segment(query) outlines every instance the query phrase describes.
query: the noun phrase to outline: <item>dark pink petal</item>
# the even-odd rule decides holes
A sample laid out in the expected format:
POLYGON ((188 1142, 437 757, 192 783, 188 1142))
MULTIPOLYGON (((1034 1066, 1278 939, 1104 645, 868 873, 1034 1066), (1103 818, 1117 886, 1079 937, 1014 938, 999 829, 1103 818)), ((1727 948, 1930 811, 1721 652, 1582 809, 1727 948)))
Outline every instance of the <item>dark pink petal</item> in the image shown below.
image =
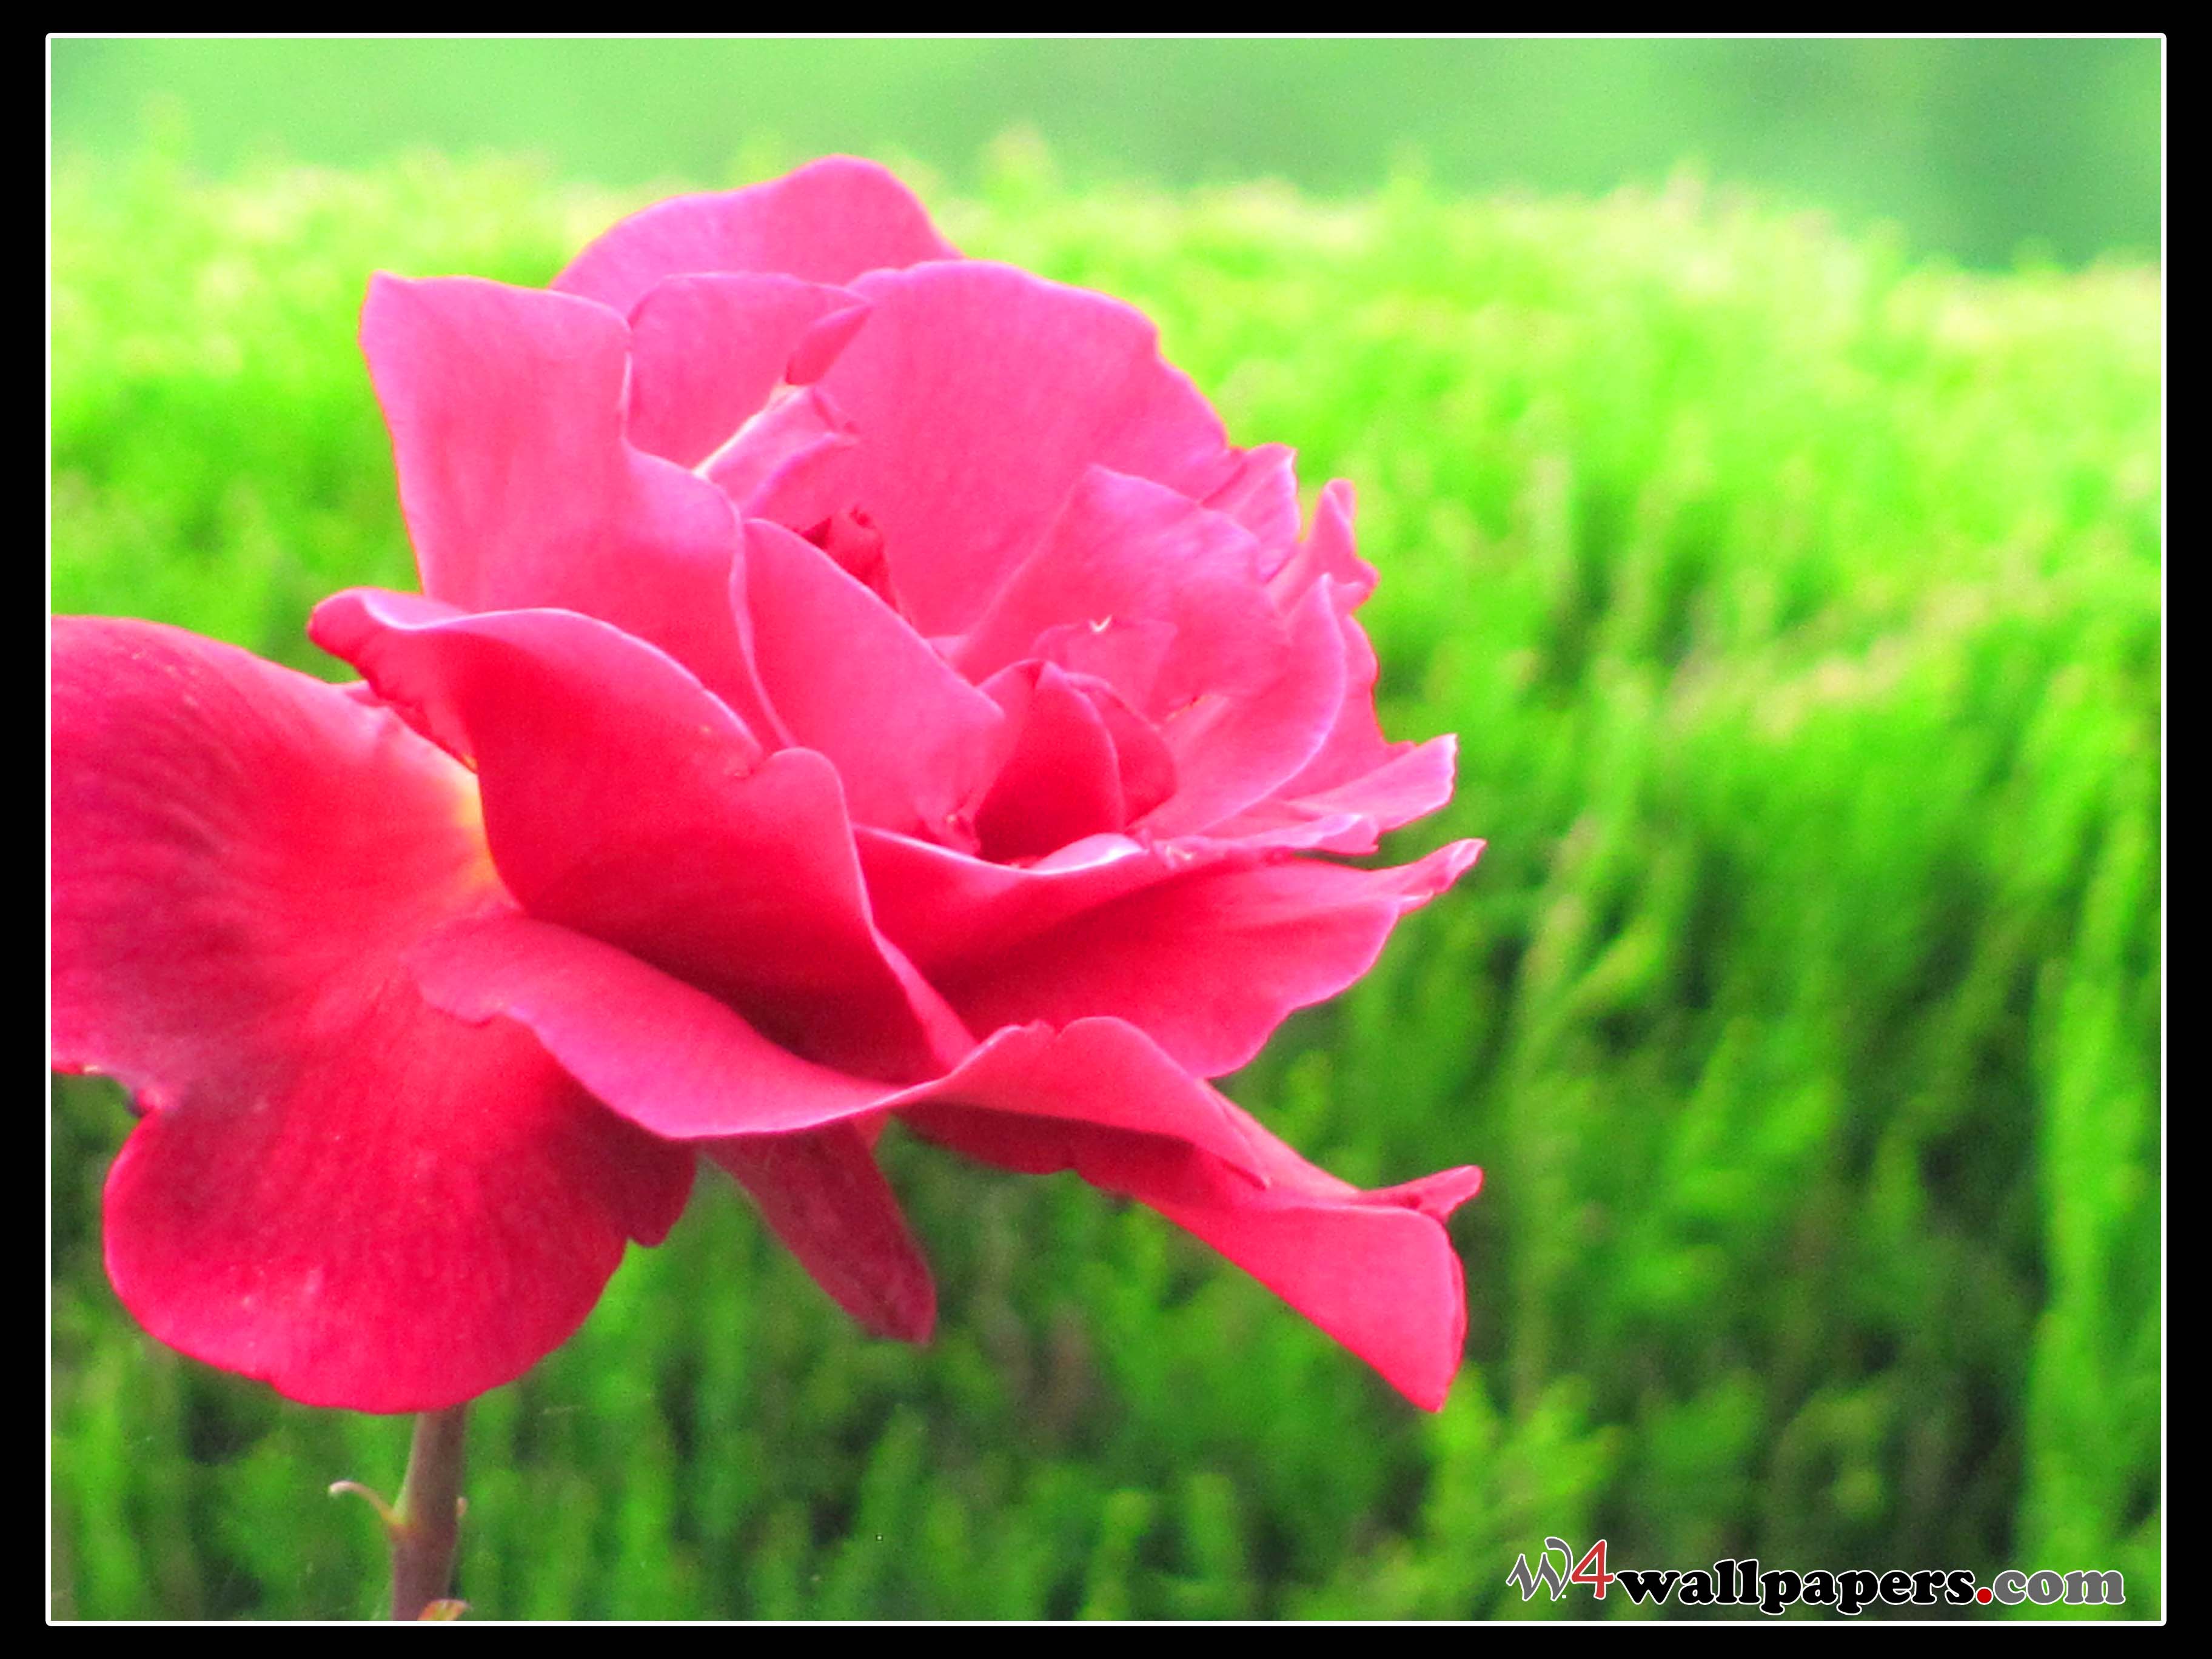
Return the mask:
POLYGON ((842 1073, 774 1048, 730 1008, 665 972, 569 929, 511 915, 457 922, 416 946, 408 960, 430 1003, 473 1024, 508 1021, 526 1030, 556 1062, 615 1111, 667 1140, 708 1142, 823 1130, 919 1104, 951 1101, 970 1109, 1090 1122, 1162 1135, 1201 1147, 1239 1169, 1250 1165, 1239 1128, 1223 1115, 1218 1097, 1176 1065, 1148 1036, 1116 1019, 1079 1019, 1059 1032, 1042 1024, 1001 1029, 936 1078, 903 1088, 842 1073))
POLYGON ((1109 684, 1081 674, 1070 674, 1069 680, 1091 702, 1113 740, 1127 819, 1141 818, 1174 793, 1178 781, 1173 757, 1154 726, 1131 708, 1109 684))
POLYGON ((1030 857, 1053 851, 1091 835, 1119 831, 1127 817, 1115 741, 1098 708, 1065 672, 1049 665, 1020 665, 994 678, 985 688, 1005 706, 1018 734, 1002 768, 975 811, 975 825, 981 856, 994 860, 1030 857))
POLYGON ((1093 1015, 1122 1018, 1142 1029, 1180 1065, 1202 1076, 1220 1076, 1248 1062, 1289 1012, 1335 994, 1370 969, 1398 919, 1448 886, 1477 858, 1481 843, 1462 841, 1401 868, 1369 871, 1308 860, 1284 859, 1255 866, 1227 862, 1088 909, 995 956, 978 954, 937 972, 933 979, 973 1030, 1037 1020, 1060 1024, 1093 1015))
POLYGON ((702 1150, 735 1177, 754 1200, 768 1224, 839 1305, 872 1334, 908 1341, 927 1341, 934 1325, 935 1291, 927 1264, 906 1224, 894 1194, 874 1161, 868 1136, 860 1126, 845 1124, 810 1133, 750 1137, 707 1143, 702 1150))
POLYGON ((511 1380, 567 1337, 589 1310, 630 1237, 657 1241, 681 1210, 691 1161, 606 1113, 514 1030, 476 1030, 426 1006, 398 963, 409 944, 452 919, 508 906, 485 854, 469 775, 382 708, 229 647, 148 623, 62 618, 53 635, 53 1027, 57 1064, 117 1076, 145 1115, 110 1174, 105 1223, 106 1262, 118 1294, 151 1333, 185 1352, 312 1403, 380 1412, 441 1408, 511 1380))
POLYGON ((1287 639, 1275 678, 1255 690, 1208 696, 1162 726, 1161 733, 1176 763, 1177 791, 1139 826, 1155 836, 1173 836, 1201 832, 1272 794, 1308 763, 1328 734, 1344 696, 1343 647, 1329 582, 1323 580, 1307 591, 1287 620, 1287 639))
POLYGON ((877 1110, 887 1087, 815 1064, 767 1040, 724 1003, 619 948, 557 924, 511 913, 456 921, 428 935, 411 949, 406 961, 427 1000, 447 1013, 476 1025, 499 1018, 523 1026, 585 1089, 653 1133, 672 1139, 817 1129, 877 1110))
POLYGON ((908 615, 927 636, 955 634, 972 624, 1009 573, 1031 551, 1085 468, 1094 464, 1156 481, 1196 497, 1228 481, 1237 468, 1215 416, 1186 380, 1159 360, 1154 327, 1136 311, 1103 296, 1059 286, 1009 267, 964 260, 873 273, 853 285, 873 306, 867 323, 819 383, 851 422, 860 441, 849 463, 813 495, 787 495, 770 514, 803 533, 841 507, 860 507, 883 532, 896 589, 908 615))
POLYGON ((1269 805, 1264 823, 1258 807, 1236 819, 1236 839, 1207 836, 1157 840, 1125 835, 1094 835, 1024 864, 1001 864, 862 826, 855 836, 878 924, 923 973, 933 979, 1005 951, 1068 918, 1165 880, 1228 863, 1247 868, 1299 850, 1347 850, 1339 843, 1373 839, 1373 821, 1351 811, 1310 817, 1269 805))
POLYGON ((717 272, 780 272, 817 283, 842 284, 868 270, 958 257, 956 250, 937 235, 921 204, 892 174, 872 162, 833 155, 773 181, 729 192, 684 196, 659 203, 622 221, 590 244, 554 282, 555 289, 593 299, 626 313, 653 284, 672 275, 717 272))
POLYGON ((629 316, 629 440, 639 448, 689 468, 698 466, 764 406, 778 386, 815 380, 865 317, 865 306, 847 290, 778 275, 719 275, 672 277, 648 291, 629 316))
POLYGON ((974 953, 984 954, 1024 939, 1073 915, 1150 885, 1193 860, 1171 848, 1149 846, 1121 835, 1091 836, 1026 866, 1000 864, 862 826, 854 836, 878 923, 927 975, 974 953))
POLYGON ((1041 636, 1061 627, 1079 627, 1099 635, 1131 622, 1166 623, 1175 630, 1157 671, 1142 686, 1112 682, 1131 702, 1164 714, 1206 689, 1249 690, 1271 678, 1279 665, 1281 636, 1273 606, 1257 579, 1260 546, 1237 521, 1150 481, 1092 466, 1084 472, 1037 550, 1018 568, 950 654, 961 671, 978 681, 1013 661, 1034 656, 1041 636))
POLYGON ((727 594, 738 544, 735 516, 720 490, 679 465, 632 447, 624 432, 629 332, 620 315, 586 301, 465 277, 409 281, 379 276, 364 309, 361 337, 392 438, 403 505, 427 595, 471 611, 553 606, 597 617, 667 650, 750 719, 757 718, 743 644, 727 594))
POLYGON ((489 846, 507 885, 529 913, 617 945, 730 1002, 782 1045, 848 1071, 901 1078, 932 1074, 968 1041, 928 988, 872 926, 836 773, 820 754, 790 749, 767 757, 734 715, 667 655, 592 619, 552 611, 453 617, 420 599, 357 589, 325 601, 310 622, 317 642, 354 663, 380 694, 441 732, 459 732, 478 771, 489 846))
POLYGON ((885 1105, 902 1112, 924 1108, 953 1112, 973 1125, 1012 1125, 1054 1123, 1139 1137, 1148 1143, 1202 1156, 1230 1181, 1252 1179, 1261 1167, 1251 1142, 1255 1127, 1217 1091, 1178 1067, 1146 1034, 1120 1019, 1080 1019, 1057 1031, 1042 1024, 1001 1029, 943 1079, 887 1098, 885 1105))
POLYGON ((1480 1188, 1480 1170, 1460 1168, 1382 1192, 1362 1192, 1308 1164, 1241 1110, 1224 1102, 1259 1158, 1260 1184, 1198 1152, 1145 1133, 926 1107, 904 1115, 917 1132, 987 1162, 1033 1174, 1070 1169, 1090 1183, 1146 1203, 1240 1266, 1370 1364, 1414 1403, 1431 1411, 1441 1406, 1462 1356, 1466 1316, 1463 1277, 1442 1220, 1480 1188))
POLYGON ((1004 716, 995 702, 963 680, 906 622, 824 553, 778 525, 753 520, 746 522, 746 593, 757 668, 768 700, 796 743, 824 754, 836 765, 854 819, 932 839, 957 842, 968 839, 955 814, 970 803, 999 758, 1004 716))

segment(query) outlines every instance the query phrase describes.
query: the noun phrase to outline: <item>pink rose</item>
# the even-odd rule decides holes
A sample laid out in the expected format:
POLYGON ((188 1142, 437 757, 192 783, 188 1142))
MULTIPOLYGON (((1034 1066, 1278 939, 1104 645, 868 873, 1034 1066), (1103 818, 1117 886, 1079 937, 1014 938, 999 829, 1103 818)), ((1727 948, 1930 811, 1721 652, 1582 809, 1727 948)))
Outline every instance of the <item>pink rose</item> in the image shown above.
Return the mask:
POLYGON ((1332 483, 1303 539, 1290 452, 1239 449, 1130 307, 954 252, 896 180, 868 163, 831 159, 756 189, 669 200, 615 226, 543 292, 467 278, 374 282, 362 337, 392 434, 423 594, 351 590, 323 603, 310 631, 365 682, 335 689, 193 635, 144 623, 64 617, 53 635, 54 1019, 58 1064, 119 1077, 143 1113, 107 1182, 106 1259, 120 1297, 161 1340, 308 1402, 384 1412, 445 1407, 517 1376, 581 1322, 630 1239, 656 1243, 681 1212, 698 1152, 730 1170, 825 1290, 872 1330, 920 1339, 934 1316, 931 1279, 871 1150, 887 1119, 993 1165, 1080 1176, 1150 1206, 1244 1267, 1426 1407, 1442 1402, 1463 1343, 1464 1287, 1441 1220, 1479 1184, 1471 1168, 1365 1193, 1312 1168, 1206 1082, 1247 1062, 1287 1012, 1342 990, 1373 963, 1396 918, 1449 885, 1480 850, 1464 841, 1399 869, 1334 863, 1449 798, 1453 743, 1386 744, 1372 710, 1376 659, 1352 613, 1375 580, 1352 550, 1349 490, 1332 483))

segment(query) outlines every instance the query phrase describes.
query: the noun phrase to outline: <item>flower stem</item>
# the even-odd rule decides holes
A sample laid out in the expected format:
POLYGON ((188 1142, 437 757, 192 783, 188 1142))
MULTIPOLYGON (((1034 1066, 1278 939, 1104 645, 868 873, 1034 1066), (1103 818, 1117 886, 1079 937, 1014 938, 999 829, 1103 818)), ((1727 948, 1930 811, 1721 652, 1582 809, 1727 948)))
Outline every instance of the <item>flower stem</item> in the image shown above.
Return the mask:
POLYGON ((418 1620, 428 1607, 448 1597, 463 1504, 460 1493, 465 1405, 417 1415, 414 1426, 408 1466, 388 1528, 392 1583, 392 1615, 394 1620, 418 1620))

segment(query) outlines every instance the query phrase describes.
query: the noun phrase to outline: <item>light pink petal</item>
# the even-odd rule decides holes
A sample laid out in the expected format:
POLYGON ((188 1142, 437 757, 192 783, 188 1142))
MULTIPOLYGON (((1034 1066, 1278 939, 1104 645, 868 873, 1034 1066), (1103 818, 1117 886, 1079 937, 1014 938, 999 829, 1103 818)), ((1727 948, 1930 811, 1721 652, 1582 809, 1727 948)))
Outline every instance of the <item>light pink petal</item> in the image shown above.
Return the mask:
POLYGON ((1300 509, 1294 468, 1295 453, 1283 445, 1267 444, 1240 453, 1234 473, 1204 499, 1204 507, 1229 516, 1245 528, 1266 554, 1261 574, 1271 574, 1291 553, 1300 527, 1300 509))
POLYGON ((316 641, 355 664, 380 695, 407 709, 431 711, 430 729, 459 731, 479 774, 489 842, 507 885, 529 913, 617 945, 731 1003, 776 1042, 846 1071, 897 1077, 931 1074, 967 1040, 927 986, 872 925, 839 783, 830 763, 810 750, 787 750, 766 757, 735 716, 665 653, 591 619, 552 611, 452 617, 418 599, 358 589, 325 601, 310 623, 316 641))
POLYGON ((392 439, 402 501, 426 594, 467 610, 558 607, 599 617, 667 650, 750 720, 757 717, 743 642, 727 596, 738 543, 735 515, 719 489, 677 465, 631 447, 624 432, 629 333, 620 314, 584 300, 465 277, 408 281, 380 275, 372 284, 362 325, 362 340, 392 439))
POLYGON ((1121 1018, 1143 1030, 1180 1065, 1202 1076, 1219 1076, 1247 1063, 1289 1012, 1335 994, 1370 969, 1399 918, 1444 889, 1474 861, 1481 844, 1463 841, 1401 868, 1368 871, 1309 860, 1284 859, 1253 866, 1224 863, 1088 909, 995 956, 978 955, 938 972, 934 981, 973 1030, 1038 1020, 1059 1024, 1091 1016, 1121 1018))
POLYGON ((949 842, 969 839, 955 816, 969 804, 998 759, 1003 715, 996 702, 961 678, 907 623, 824 553, 778 525, 747 521, 746 594, 757 669, 766 696, 795 742, 827 756, 836 764, 854 820, 949 842))
MULTIPOLYGON (((1376 771, 1412 746, 1408 744, 1392 745, 1382 735, 1373 701, 1379 665, 1371 645, 1360 624, 1349 615, 1339 615, 1338 626, 1342 646, 1343 696, 1331 728, 1306 764, 1281 787, 1286 797, 1314 793, 1376 771)), ((1331 588, 1340 599, 1342 589, 1331 588)))
POLYGON ((585 248, 552 284, 559 291, 586 296, 625 313, 655 283, 672 275, 715 272, 778 272, 819 283, 842 284, 867 270, 957 258, 957 252, 936 234, 921 204, 893 175, 875 163, 833 155, 773 181, 729 192, 691 195, 663 201, 618 222, 585 248))
POLYGON ((963 260, 873 273, 853 285, 873 306, 867 324, 823 376, 819 386, 849 418, 860 441, 848 463, 811 495, 793 492, 762 512, 803 532, 841 507, 858 507, 882 531, 901 603, 919 629, 930 637, 957 633, 971 625, 1011 571, 1033 550, 1086 466, 1100 465, 1201 497, 1236 471, 1218 420, 1186 379, 1160 362, 1154 327, 1130 307, 1004 266, 963 260))
POLYGON ((232 648, 146 623, 62 618, 53 639, 53 1024, 57 1064, 117 1076, 145 1115, 110 1173, 104 1223, 106 1263, 119 1296, 151 1333, 182 1351, 314 1404, 388 1413, 445 1407, 513 1379, 567 1337, 589 1310, 629 1238, 657 1241, 681 1210, 691 1161, 605 1112, 514 1030, 476 1030, 426 1006, 399 965, 404 949, 438 925, 508 904, 486 858, 468 775, 380 708, 232 648))
POLYGON ((865 319, 865 305, 847 290, 778 275, 678 276, 650 289, 629 315, 629 439, 635 447, 687 468, 696 467, 734 435, 780 386, 811 381, 865 319))
POLYGON ((1330 732, 1344 696, 1343 647, 1329 583, 1324 580, 1306 592, 1287 620, 1287 640, 1275 678, 1254 690, 1210 695, 1162 726, 1161 733, 1176 763, 1177 792, 1141 822, 1140 828, 1158 837, 1200 833, 1270 795, 1310 761, 1330 732))
MULTIPOLYGON (((1036 659, 1113 687, 1118 695, 1134 708, 1157 708, 1161 701, 1157 694, 1178 638, 1173 622, 1115 616, 1097 625, 1086 621, 1049 627, 1037 636, 1031 648, 1036 659)), ((1280 629, 1271 625, 1262 629, 1263 635, 1279 642, 1280 629)))
POLYGON ((1292 793, 1300 785, 1286 786, 1285 794, 1255 805, 1214 829, 1213 836, 1230 842, 1257 837, 1275 841, 1297 827, 1334 823, 1334 830, 1306 838, 1304 845, 1315 850, 1359 855, 1375 851, 1382 834, 1436 811, 1449 802, 1453 791, 1456 738, 1448 734, 1419 744, 1391 744, 1373 771, 1307 793, 1292 793))
POLYGON ((1113 682, 1130 702, 1162 714, 1206 690, 1249 691, 1273 677, 1279 665, 1282 641, 1273 606, 1257 578, 1261 547, 1237 521, 1149 480, 1091 466, 1081 477, 1038 549, 1015 572, 950 654, 962 672, 979 680, 1012 662, 1037 654, 1036 642, 1051 630, 1074 626, 1101 635, 1131 623, 1168 623, 1175 631, 1158 671, 1141 686, 1113 682))
POLYGON ((1362 603, 1376 586, 1376 572, 1355 551, 1352 529, 1353 496, 1351 484, 1338 479, 1323 488, 1309 537, 1271 579, 1270 590, 1279 608, 1287 612, 1315 582, 1325 577, 1336 584, 1340 608, 1347 612, 1362 603))
MULTIPOLYGON (((842 480, 852 466, 849 453, 857 445, 848 418, 816 386, 810 386, 774 398, 702 466, 702 474, 746 517, 769 517, 780 522, 804 518, 811 503, 842 500, 842 480)), ((835 507, 825 504, 799 526, 804 534, 832 515, 835 507)))
POLYGON ((860 1127, 846 1124, 809 1133, 750 1137, 708 1143, 702 1149, 743 1185, 771 1228, 836 1303, 872 1334, 917 1343, 927 1340, 934 1325, 935 1290, 926 1260, 906 1224, 894 1194, 874 1161, 868 1137, 860 1127))
POLYGON ((1480 1170, 1458 1169, 1387 1191, 1362 1192, 1314 1168, 1225 1101, 1259 1158, 1260 1184, 1198 1152, 1145 1133, 926 1107, 904 1115, 920 1133, 987 1162, 1033 1174, 1070 1169, 1090 1183, 1146 1203, 1237 1264, 1368 1364, 1415 1404, 1433 1411, 1441 1406, 1462 1358, 1466 1318, 1463 1275, 1442 1220, 1480 1188, 1480 1170))

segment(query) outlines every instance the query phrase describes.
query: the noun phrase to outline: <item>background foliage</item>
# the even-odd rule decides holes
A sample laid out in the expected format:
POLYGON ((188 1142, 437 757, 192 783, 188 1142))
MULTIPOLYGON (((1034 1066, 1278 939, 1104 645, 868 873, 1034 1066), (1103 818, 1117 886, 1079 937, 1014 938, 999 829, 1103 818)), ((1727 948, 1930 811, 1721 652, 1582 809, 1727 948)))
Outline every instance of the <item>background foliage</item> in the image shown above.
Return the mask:
POLYGON ((1602 191, 1621 184, 1657 186, 1679 164, 1901 228, 1910 247, 2002 268, 2027 245, 2070 263, 2115 248, 2154 255, 2160 241, 2162 43, 2157 39, 888 40, 56 39, 52 46, 56 154, 117 155, 136 146, 149 105, 187 117, 195 161, 222 170, 258 155, 343 167, 383 161, 407 145, 529 153, 556 175, 617 186, 720 176, 735 144, 778 150, 786 164, 832 150, 908 154, 969 187, 981 149, 1012 126, 1034 131, 1078 180, 1135 176, 1177 185, 1272 176, 1317 193, 1367 192, 1412 155, 1455 193, 1602 191))
MULTIPOLYGON (((1422 1417, 1253 1284, 1159 1222, 1073 1182, 1004 1177, 894 1139, 892 1170, 939 1270, 945 1318, 925 1350, 862 1339, 764 1236, 727 1183, 705 1183, 669 1244, 633 1255, 579 1337, 476 1413, 462 1592, 488 1616, 1540 1615, 1594 1611, 1585 1598, 1522 1607, 1503 1577, 1546 1534, 1610 1540, 1613 1565, 1686 1566, 1751 1553, 1771 1566, 2122 1567, 2134 1617, 2160 1607, 2160 293, 2148 267, 1967 276, 1811 220, 1682 187, 1589 203, 1472 203, 1405 177, 1364 201, 1322 207, 1283 190, 1071 189, 1015 147, 964 198, 922 184, 957 242, 1139 303, 1243 441, 1295 441, 1304 480, 1355 479, 1392 734, 1462 733, 1459 798, 1393 852, 1480 833, 1492 850, 1459 891, 1408 921, 1369 981, 1294 1023, 1230 1090, 1320 1163, 1366 1183, 1476 1160, 1492 1184, 1456 1224, 1474 1304, 1468 1366, 1443 1413, 1422 1417)), ((418 161, 339 173, 265 168, 218 184, 149 152, 63 170, 53 212, 53 606, 161 617, 326 673, 299 630, 308 605, 341 584, 413 584, 384 437, 351 335, 367 273, 465 270, 536 283, 626 204, 511 165, 418 161)), ((368 1516, 322 1497, 334 1477, 396 1481, 404 1423, 309 1411, 168 1354, 135 1331, 100 1272, 97 1193, 128 1117, 106 1085, 64 1084, 54 1122, 54 1589, 63 1615, 344 1616, 370 1609, 382 1571, 368 1516)))

